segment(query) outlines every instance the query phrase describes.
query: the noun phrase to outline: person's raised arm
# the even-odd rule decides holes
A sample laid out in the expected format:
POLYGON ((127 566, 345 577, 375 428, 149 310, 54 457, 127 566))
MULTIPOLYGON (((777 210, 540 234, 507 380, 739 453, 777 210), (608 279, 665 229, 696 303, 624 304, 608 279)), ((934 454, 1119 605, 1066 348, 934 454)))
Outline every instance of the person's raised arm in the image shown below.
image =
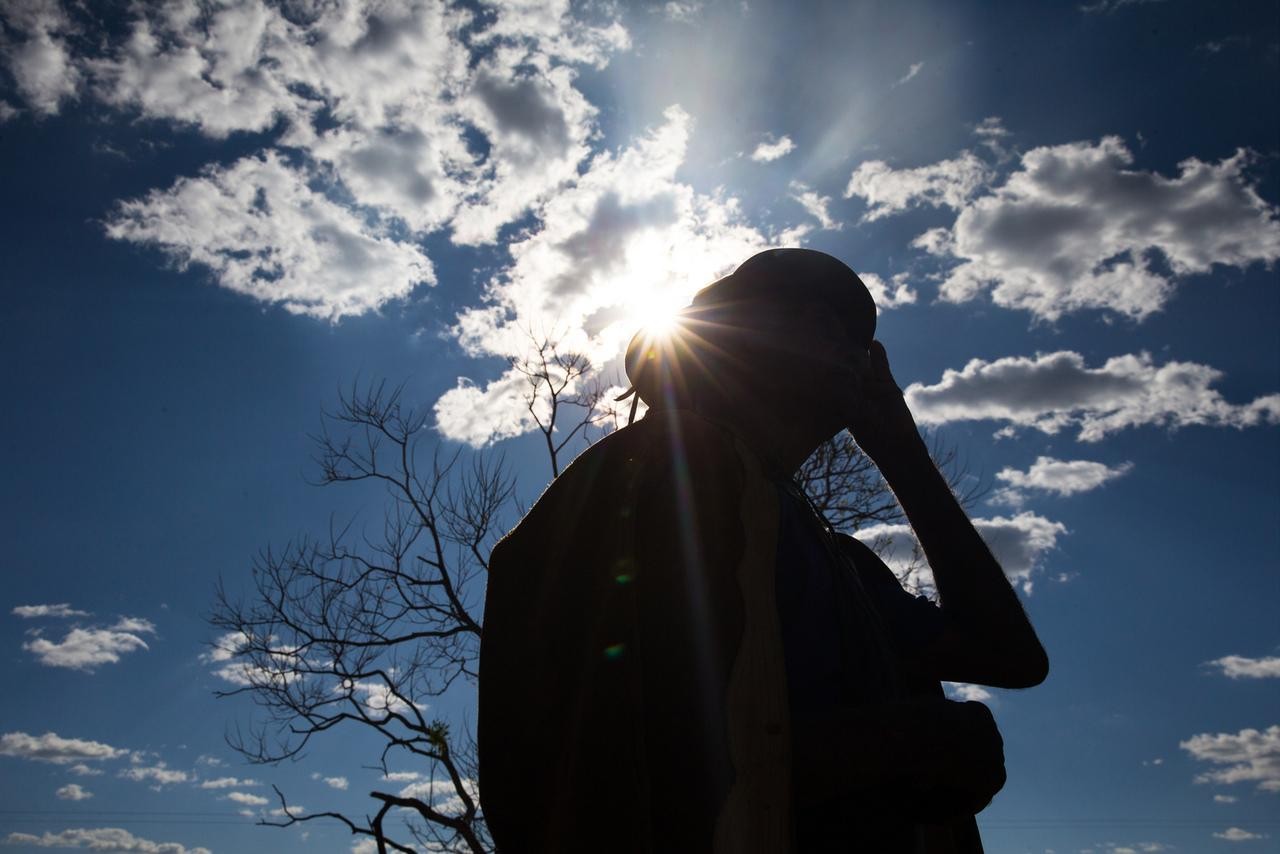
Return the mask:
POLYGON ((1013 688, 1029 687, 1043 682, 1048 670, 1048 659, 1012 588, 986 543, 982 540, 931 459, 902 394, 892 376, 884 347, 876 340, 866 360, 854 367, 855 388, 850 401, 849 429, 863 451, 876 463, 901 505, 933 572, 947 629, 926 653, 940 679, 1013 688))

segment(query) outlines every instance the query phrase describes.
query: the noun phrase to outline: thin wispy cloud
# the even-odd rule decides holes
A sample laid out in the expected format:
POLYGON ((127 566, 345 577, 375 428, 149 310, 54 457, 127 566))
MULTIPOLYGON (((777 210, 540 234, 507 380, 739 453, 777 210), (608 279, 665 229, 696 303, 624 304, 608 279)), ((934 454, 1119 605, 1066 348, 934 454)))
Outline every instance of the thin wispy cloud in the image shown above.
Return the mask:
POLYGON ((42 848, 81 849, 120 852, 127 854, 213 854, 209 849, 202 847, 188 847, 178 842, 158 842, 137 836, 122 828, 101 827, 67 829, 57 833, 47 831, 39 836, 23 832, 11 832, 4 840, 4 844, 9 845, 42 848))
POLYGON ((38 736, 17 731, 3 734, 0 738, 0 755, 61 765, 91 761, 101 761, 119 758, 127 754, 127 750, 115 748, 105 743, 84 739, 62 737, 51 731, 38 736))
POLYGON ((118 663, 124 655, 149 648, 142 635, 155 634, 155 626, 148 620, 132 617, 122 617, 115 623, 104 627, 72 628, 59 641, 38 637, 23 643, 22 648, 34 654, 38 662, 46 666, 92 672, 101 665, 118 663))
POLYGON ((1223 675, 1233 679, 1255 679, 1280 678, 1280 657, 1273 656, 1260 658, 1252 658, 1236 655, 1229 655, 1207 662, 1205 666, 1215 668, 1223 675))
POLYGON ((895 82, 894 86, 900 86, 915 78, 926 64, 922 61, 911 64, 907 72, 895 82))
POLYGON ((14 607, 11 612, 14 615, 25 619, 46 618, 69 618, 90 616, 89 612, 72 608, 69 603, 59 603, 55 604, 23 605, 14 607))

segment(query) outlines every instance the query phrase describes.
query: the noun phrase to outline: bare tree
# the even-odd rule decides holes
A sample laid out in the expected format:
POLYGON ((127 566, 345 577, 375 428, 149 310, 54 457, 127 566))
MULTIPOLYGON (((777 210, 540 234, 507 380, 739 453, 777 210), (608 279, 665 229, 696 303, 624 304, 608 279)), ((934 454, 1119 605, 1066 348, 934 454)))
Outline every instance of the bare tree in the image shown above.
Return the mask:
POLYGON ((221 695, 249 694, 265 715, 252 732, 235 732, 230 744, 253 762, 272 763, 299 756, 313 738, 339 727, 359 726, 378 733, 384 745, 376 766, 386 774, 392 754, 416 759, 425 770, 425 781, 397 792, 371 791, 378 811, 360 820, 335 812, 305 813, 292 809, 279 792, 284 818, 262 823, 286 826, 319 818, 334 819, 375 840, 380 850, 413 851, 384 821, 393 807, 415 817, 404 829, 413 840, 476 853, 492 851, 477 798, 474 741, 467 732, 456 738, 445 722, 426 716, 424 700, 444 694, 459 678, 474 679, 479 645, 483 579, 491 546, 513 520, 514 481, 501 455, 452 453, 419 447, 430 428, 422 414, 402 404, 401 389, 378 385, 344 394, 314 439, 321 485, 365 483, 381 484, 389 500, 377 534, 332 525, 324 540, 300 540, 279 551, 266 549, 253 565, 253 590, 247 599, 232 599, 220 586, 211 622, 225 633, 212 657, 229 662, 224 674, 239 684, 221 695))

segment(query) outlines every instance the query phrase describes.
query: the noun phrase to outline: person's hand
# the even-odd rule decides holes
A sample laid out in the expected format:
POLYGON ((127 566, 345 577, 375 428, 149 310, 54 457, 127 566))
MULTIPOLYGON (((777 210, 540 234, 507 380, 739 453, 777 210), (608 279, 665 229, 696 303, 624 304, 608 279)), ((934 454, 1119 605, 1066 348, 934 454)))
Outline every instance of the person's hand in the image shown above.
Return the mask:
POLYGON ((848 429, 862 450, 881 466, 898 455, 912 450, 920 444, 919 432, 901 391, 892 375, 885 349, 879 341, 872 341, 868 352, 857 352, 847 374, 849 381, 844 407, 848 429))
POLYGON ((992 715, 984 704, 973 701, 947 704, 948 711, 944 724, 949 728, 943 739, 942 755, 927 779, 920 781, 920 800, 923 815, 940 819, 963 815, 975 815, 987 806, 1006 781, 1002 738, 992 715))

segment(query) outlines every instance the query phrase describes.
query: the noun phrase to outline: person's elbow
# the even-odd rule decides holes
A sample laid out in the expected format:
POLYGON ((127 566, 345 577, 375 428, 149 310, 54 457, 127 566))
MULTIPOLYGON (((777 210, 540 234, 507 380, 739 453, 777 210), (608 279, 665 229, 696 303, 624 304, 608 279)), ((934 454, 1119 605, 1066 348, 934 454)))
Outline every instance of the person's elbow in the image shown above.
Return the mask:
POLYGON ((1049 660, 1043 647, 1037 640, 1033 640, 1006 661, 1005 684, 998 687, 1021 689, 1034 687, 1044 682, 1049 672, 1049 660))

